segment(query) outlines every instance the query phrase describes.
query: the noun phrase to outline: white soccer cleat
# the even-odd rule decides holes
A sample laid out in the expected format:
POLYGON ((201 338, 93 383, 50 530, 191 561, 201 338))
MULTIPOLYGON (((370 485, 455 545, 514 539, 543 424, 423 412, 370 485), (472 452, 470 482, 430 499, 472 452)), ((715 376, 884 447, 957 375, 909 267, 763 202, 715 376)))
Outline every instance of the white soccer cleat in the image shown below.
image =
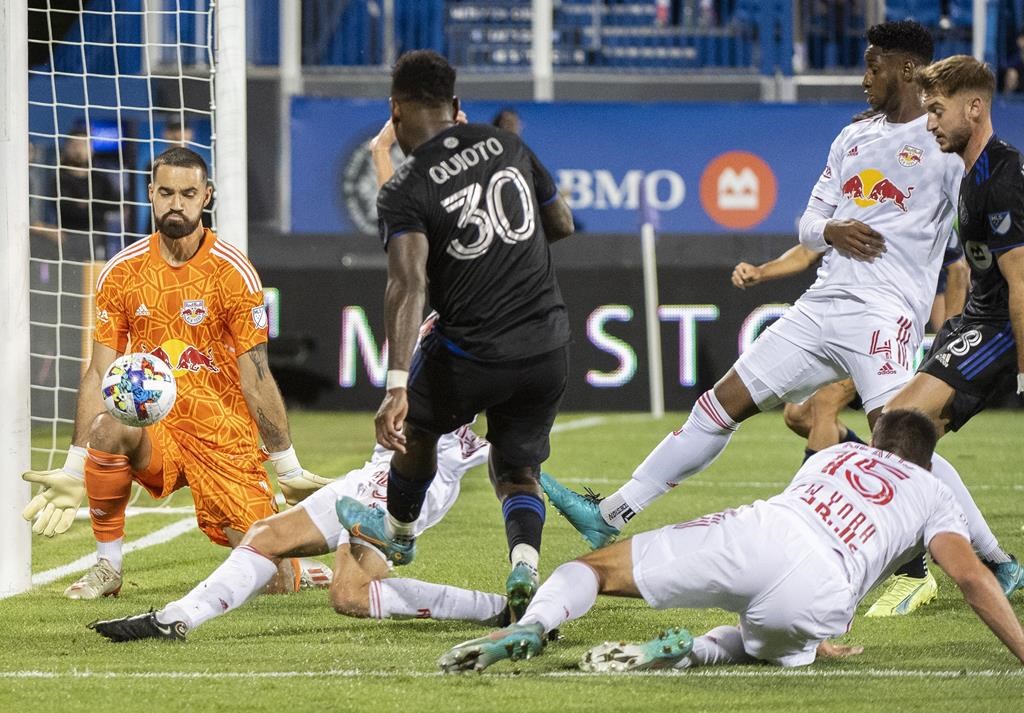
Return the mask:
POLYGON ((310 589, 324 589, 329 588, 332 580, 333 572, 331 568, 314 559, 306 558, 298 558, 300 570, 298 585, 297 589, 303 590, 310 589))
POLYGON ((118 596, 122 586, 122 575, 105 559, 100 559, 78 580, 68 587, 63 593, 66 598, 74 600, 93 600, 109 596, 118 596))

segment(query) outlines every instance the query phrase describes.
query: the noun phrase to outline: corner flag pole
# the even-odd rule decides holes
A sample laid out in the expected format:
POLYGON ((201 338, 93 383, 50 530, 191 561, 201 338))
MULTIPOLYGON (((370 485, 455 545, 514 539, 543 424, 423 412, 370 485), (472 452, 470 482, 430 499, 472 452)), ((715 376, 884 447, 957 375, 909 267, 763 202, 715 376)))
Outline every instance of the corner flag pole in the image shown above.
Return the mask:
POLYGON ((650 413, 653 418, 661 418, 664 414, 664 394, 662 356, 659 313, 659 295, 655 241, 658 218, 657 210, 649 205, 642 196, 640 209, 641 223, 641 239, 647 349, 649 378, 650 413))

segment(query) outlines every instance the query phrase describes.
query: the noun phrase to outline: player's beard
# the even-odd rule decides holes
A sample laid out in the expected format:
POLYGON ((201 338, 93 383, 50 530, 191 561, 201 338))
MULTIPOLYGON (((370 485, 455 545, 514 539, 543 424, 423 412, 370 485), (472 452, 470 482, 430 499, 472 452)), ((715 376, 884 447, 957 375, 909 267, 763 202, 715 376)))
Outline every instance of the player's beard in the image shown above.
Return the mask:
POLYGON ((156 219, 157 230, 166 237, 173 240, 180 239, 192 234, 198 227, 200 219, 190 221, 183 213, 177 213, 169 212, 156 219), (169 220, 172 215, 180 217, 180 220, 169 220))
POLYGON ((941 149, 948 153, 962 154, 969 142, 972 134, 970 126, 964 125, 946 133, 945 138, 946 142, 946 146, 941 149))

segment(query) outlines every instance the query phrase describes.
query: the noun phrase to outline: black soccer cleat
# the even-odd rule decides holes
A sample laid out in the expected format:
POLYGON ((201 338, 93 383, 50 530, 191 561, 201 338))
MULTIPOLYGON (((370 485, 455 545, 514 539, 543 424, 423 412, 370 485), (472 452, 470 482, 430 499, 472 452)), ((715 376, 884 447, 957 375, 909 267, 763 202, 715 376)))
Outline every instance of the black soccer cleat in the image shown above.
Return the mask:
POLYGON ((93 621, 86 626, 113 642, 123 642, 154 638, 159 639, 184 641, 188 626, 183 622, 177 621, 166 624, 160 623, 156 617, 156 612, 152 610, 146 613, 118 619, 93 621))

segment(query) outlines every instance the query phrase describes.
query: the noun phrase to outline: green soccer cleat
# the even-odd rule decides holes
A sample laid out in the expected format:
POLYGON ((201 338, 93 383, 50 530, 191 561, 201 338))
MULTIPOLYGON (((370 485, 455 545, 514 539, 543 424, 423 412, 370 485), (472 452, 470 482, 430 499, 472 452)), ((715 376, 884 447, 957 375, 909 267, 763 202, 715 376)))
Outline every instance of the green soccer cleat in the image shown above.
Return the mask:
POLYGON ((415 556, 415 541, 403 542, 396 541, 388 535, 385 523, 385 513, 380 509, 368 507, 348 496, 343 496, 336 503, 336 513, 340 522, 353 538, 358 538, 379 549, 396 566, 406 565, 412 562, 415 556))
POLYGON ((515 624, 503 629, 496 630, 487 636, 467 641, 454 647, 439 658, 438 665, 444 673, 456 673, 468 671, 482 671, 496 662, 507 659, 515 661, 529 659, 542 653, 546 642, 542 625, 538 624, 523 625, 515 624))
POLYGON ((539 577, 537 571, 525 562, 519 562, 512 569, 506 581, 506 588, 508 605, 514 621, 518 621, 523 616, 539 585, 539 577))
POLYGON ((1010 555, 1010 561, 996 564, 992 564, 986 563, 996 578, 1005 596, 1010 597, 1016 590, 1024 589, 1024 568, 1014 555, 1010 555))
POLYGON ((605 521, 599 507, 600 497, 588 488, 586 494, 580 494, 560 484, 550 474, 541 472, 540 483, 550 502, 586 540, 593 550, 611 543, 620 531, 605 521))
POLYGON ((872 605, 865 615, 867 617, 884 617, 905 615, 910 613, 934 600, 937 595, 937 583, 932 574, 928 573, 924 578, 916 578, 905 575, 897 575, 890 579, 891 583, 880 598, 872 605))
POLYGON ((693 650, 693 636, 684 628, 672 628, 661 632, 655 639, 642 643, 606 642, 589 650, 584 655, 580 663, 580 668, 585 671, 603 673, 612 673, 672 668, 693 650))
POLYGON ((184 641, 187 630, 185 622, 177 621, 165 624, 158 622, 156 612, 152 611, 146 613, 118 619, 99 621, 94 621, 86 626, 113 642, 123 642, 154 638, 159 639, 184 641))

